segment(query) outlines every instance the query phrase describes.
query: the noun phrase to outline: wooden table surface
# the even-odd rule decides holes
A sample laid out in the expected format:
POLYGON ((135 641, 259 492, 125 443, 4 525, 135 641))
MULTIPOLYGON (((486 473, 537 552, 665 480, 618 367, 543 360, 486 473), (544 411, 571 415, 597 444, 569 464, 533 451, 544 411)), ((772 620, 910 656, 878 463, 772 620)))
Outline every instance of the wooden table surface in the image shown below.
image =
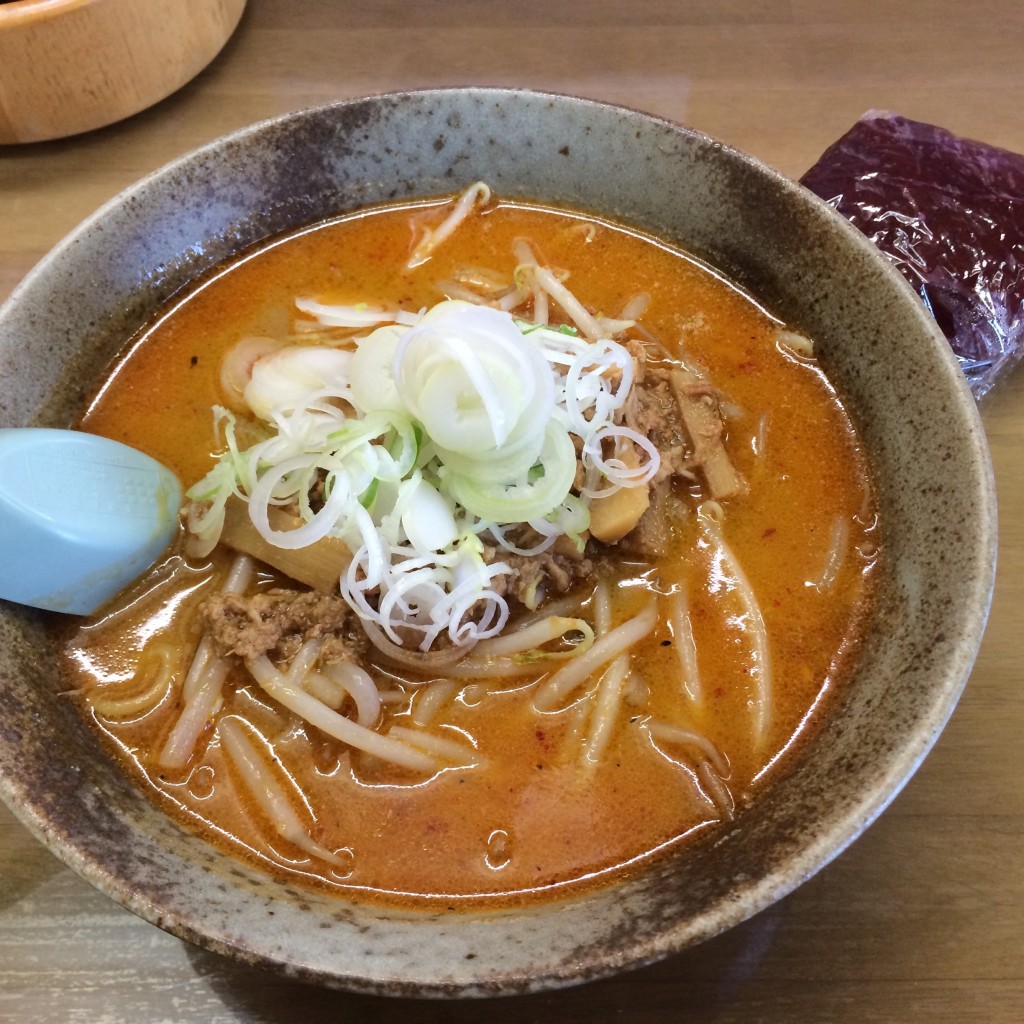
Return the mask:
MULTIPOLYGON (((929 759, 888 811, 848 852, 785 900, 744 925, 659 965, 582 988, 485 1004, 393 1001, 321 991, 261 974, 185 945, 114 905, 52 858, 0 807, 0 1020, 102 1024, 168 1022, 474 1021, 599 1022, 1009 1022, 1024 1021, 1024 802, 1020 768, 1024 717, 1017 654, 1024 580, 1024 368, 1004 381, 983 403, 1001 503, 1000 568, 988 631, 967 692, 929 759)), ((1024 6, 1017 0, 720 0, 437 0, 417 5, 401 0, 251 0, 238 32, 214 64, 179 93, 128 121, 71 140, 0 149, 0 300, 52 245, 103 202, 148 172, 197 145, 266 116, 326 101, 401 88, 469 84, 537 87, 625 104, 698 127, 796 177, 866 109, 886 108, 1024 153, 1024 6)))

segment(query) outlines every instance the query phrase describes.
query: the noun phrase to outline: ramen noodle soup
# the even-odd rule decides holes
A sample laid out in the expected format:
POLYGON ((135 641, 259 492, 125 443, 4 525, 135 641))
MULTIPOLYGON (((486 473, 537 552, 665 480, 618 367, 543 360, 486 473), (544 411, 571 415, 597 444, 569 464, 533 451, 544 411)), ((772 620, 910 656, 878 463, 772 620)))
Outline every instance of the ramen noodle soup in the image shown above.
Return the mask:
POLYGON ((849 676, 870 603, 879 532, 868 466, 850 418, 815 358, 813 342, 707 266, 664 242, 590 215, 499 199, 481 183, 454 197, 369 209, 274 240, 201 280, 131 342, 96 392, 79 426, 137 447, 172 468, 189 489, 178 542, 154 568, 92 620, 76 622, 60 640, 72 696, 140 787, 188 828, 284 880, 405 907, 511 904, 583 891, 714 833, 791 766, 849 676))

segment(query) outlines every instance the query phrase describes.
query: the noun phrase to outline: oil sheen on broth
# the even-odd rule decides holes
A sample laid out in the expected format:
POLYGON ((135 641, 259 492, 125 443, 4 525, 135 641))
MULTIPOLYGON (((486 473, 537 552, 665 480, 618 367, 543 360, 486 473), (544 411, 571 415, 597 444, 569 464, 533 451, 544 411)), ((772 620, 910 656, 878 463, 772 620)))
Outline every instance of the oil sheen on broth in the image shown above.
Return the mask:
MULTIPOLYGON (((172 814, 237 855, 285 878, 380 901, 449 906, 546 898, 612 879, 665 851, 697 840, 741 811, 788 764, 846 679, 868 607, 877 554, 877 524, 867 465, 847 413, 804 342, 721 276, 674 248, 614 224, 569 212, 495 200, 479 206, 422 260, 410 260, 411 247, 452 208, 442 200, 369 210, 280 239, 203 279, 130 344, 98 391, 79 426, 138 447, 175 470, 186 486, 205 476, 224 439, 215 435, 211 407, 228 404, 221 364, 244 337, 341 348, 374 329, 331 328, 296 310, 295 297, 418 311, 452 298, 498 304, 520 286, 516 315, 530 320, 546 301, 551 325, 574 324, 553 293, 542 294, 524 261, 534 256, 595 315, 637 320, 616 335, 663 383, 672 367, 685 367, 690 397, 725 423, 721 443, 739 485, 715 500, 691 436, 656 501, 661 530, 652 542, 590 545, 588 571, 562 597, 543 575, 544 604, 596 627, 597 639, 656 605, 657 623, 628 653, 553 700, 538 699, 545 678, 572 661, 573 630, 515 656, 523 674, 480 678, 442 666, 419 673, 366 645, 361 657, 382 704, 370 728, 428 756, 430 767, 403 767, 351 747, 284 707, 235 657, 182 765, 159 762, 184 705, 183 687, 204 626, 200 606, 221 589, 236 555, 220 544, 205 558, 185 557, 185 541, 101 616, 62 637, 66 673, 86 712, 141 787, 172 814)), ((258 561, 249 594, 296 585, 258 561)), ((300 642, 270 651, 270 663, 286 680, 300 642)), ((343 693, 335 713, 355 720, 357 702, 343 693)), ((530 612, 510 599, 512 623, 530 612)))

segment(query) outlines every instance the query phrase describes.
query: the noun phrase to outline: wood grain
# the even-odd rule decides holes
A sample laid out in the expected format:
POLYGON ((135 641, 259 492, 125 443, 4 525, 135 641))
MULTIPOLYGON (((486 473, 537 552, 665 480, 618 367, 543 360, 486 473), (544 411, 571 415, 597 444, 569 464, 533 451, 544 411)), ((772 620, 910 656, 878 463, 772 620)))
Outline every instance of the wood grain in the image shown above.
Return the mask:
MULTIPOLYGON (((983 404, 1001 504, 1000 567, 988 632, 966 693, 932 754, 891 808, 850 850, 781 903, 723 936, 659 965, 583 988, 480 1005, 389 1001, 314 990, 251 971, 185 945, 111 904, 48 855, 6 811, 0 810, 0 1019, 65 1024, 380 1021, 606 1022, 856 1022, 860 1024, 1007 1024, 1021 1020, 1024 998, 1024 793, 1019 768, 1024 709, 1020 697, 1019 610, 1024 604, 1024 370, 1004 381, 983 404)), ((258 119, 309 104, 392 89, 459 84, 532 86, 617 102, 693 124, 796 177, 867 108, 886 108, 1018 151, 1024 151, 1023 6, 1013 0, 890 2, 886 0, 694 0, 637 0, 630 4, 601 0, 445 0, 413 6, 401 0, 251 0, 238 32, 207 70, 164 102, 119 124, 66 141, 0 149, 0 298, 10 292, 44 252, 100 204, 154 168, 203 142, 258 119)))
POLYGON ((194 76, 219 52, 240 18, 246 0, 148 0, 144 5, 131 0, 21 0, 0 5, 0 143, 32 142, 63 137, 110 124, 147 107, 169 95, 194 76))

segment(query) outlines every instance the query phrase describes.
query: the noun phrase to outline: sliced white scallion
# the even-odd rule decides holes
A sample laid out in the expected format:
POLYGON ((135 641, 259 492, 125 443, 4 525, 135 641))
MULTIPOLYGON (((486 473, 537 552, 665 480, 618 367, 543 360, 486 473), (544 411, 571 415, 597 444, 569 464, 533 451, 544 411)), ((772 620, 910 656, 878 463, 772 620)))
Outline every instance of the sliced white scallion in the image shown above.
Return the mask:
POLYGON ((243 392, 244 401, 258 417, 265 419, 275 410, 291 411, 308 403, 310 392, 327 391, 340 397, 346 397, 349 389, 348 383, 352 353, 338 349, 316 346, 287 346, 273 351, 256 360, 252 366, 250 379, 243 392))
MULTIPOLYGON (((483 454, 502 447, 518 425, 535 423, 535 417, 523 418, 528 410, 552 412, 554 389, 550 369, 539 350, 522 334, 511 317, 501 311, 450 300, 434 307, 401 339, 394 355, 395 380, 402 402, 439 447, 463 454, 483 454)), ((545 420, 539 416, 541 430, 545 420)))
POLYGON ((428 481, 419 477, 402 517, 402 526, 410 544, 416 549, 422 551, 439 551, 447 548, 455 542, 459 533, 452 506, 428 481))
POLYGON ((575 475, 576 453, 571 438, 555 425, 549 424, 536 468, 519 479, 499 484, 485 482, 457 474, 450 474, 447 478, 448 489, 459 503, 479 518, 500 524, 524 522, 547 515, 557 508, 569 493, 575 475))
MULTIPOLYGON (((416 314, 372 304, 332 305, 303 297, 296 306, 324 326, 369 330, 342 349, 325 346, 285 346, 256 359, 243 394, 263 424, 267 436, 243 451, 235 441, 232 414, 218 410, 228 448, 216 466, 189 494, 201 504, 189 513, 195 548, 209 551, 220 535, 225 501, 234 494, 248 503, 249 517, 266 542, 284 548, 303 548, 327 537, 342 541, 354 555, 341 580, 341 594, 368 626, 379 629, 390 643, 428 649, 442 631, 460 648, 497 634, 509 616, 500 578, 510 572, 499 553, 536 553, 566 535, 581 551, 589 528, 589 496, 621 487, 644 486, 658 469, 658 455, 648 441, 614 422, 632 384, 633 360, 627 349, 603 334, 623 326, 591 315, 565 285, 566 273, 539 266, 528 244, 522 243, 517 294, 554 299, 576 325, 531 324, 503 309, 449 299, 416 314), (298 525, 288 530, 270 527, 273 506, 296 514, 298 525), (525 543, 507 527, 526 523, 539 538, 525 543), (617 455, 624 443, 640 452, 639 467, 617 455), (581 464, 585 483, 581 497, 572 492, 581 464), (483 537, 499 551, 485 556, 483 537)), ((485 187, 469 189, 433 238, 435 244, 489 195, 485 187)))
POLYGON ((396 325, 389 325, 378 329, 358 340, 352 359, 350 384, 355 404, 365 413, 377 410, 402 410, 404 406, 396 386, 393 367, 397 348, 407 329, 396 325))

